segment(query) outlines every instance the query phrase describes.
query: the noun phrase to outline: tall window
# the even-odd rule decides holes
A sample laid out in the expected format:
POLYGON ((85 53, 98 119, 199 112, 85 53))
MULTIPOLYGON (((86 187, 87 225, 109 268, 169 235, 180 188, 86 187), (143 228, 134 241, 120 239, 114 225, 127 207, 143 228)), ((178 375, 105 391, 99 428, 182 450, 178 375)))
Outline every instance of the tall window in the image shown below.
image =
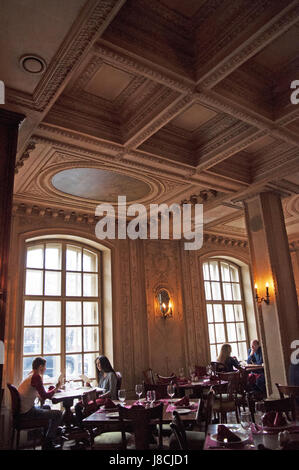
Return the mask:
POLYGON ((47 360, 47 368, 44 382, 53 382, 54 378, 58 377, 60 371, 64 373, 67 379, 79 380, 79 375, 83 373, 93 379, 95 375, 94 361, 101 347, 100 270, 101 262, 100 253, 82 245, 60 241, 44 241, 26 245, 25 277, 23 311, 24 326, 23 335, 23 373, 24 377, 30 371, 33 358, 39 355, 44 356, 47 360))
POLYGON ((232 347, 232 355, 241 360, 247 358, 247 341, 245 317, 240 268, 236 265, 228 261, 213 258, 203 263, 203 269, 209 336, 211 360, 216 360, 222 344, 226 342, 230 343, 232 347))

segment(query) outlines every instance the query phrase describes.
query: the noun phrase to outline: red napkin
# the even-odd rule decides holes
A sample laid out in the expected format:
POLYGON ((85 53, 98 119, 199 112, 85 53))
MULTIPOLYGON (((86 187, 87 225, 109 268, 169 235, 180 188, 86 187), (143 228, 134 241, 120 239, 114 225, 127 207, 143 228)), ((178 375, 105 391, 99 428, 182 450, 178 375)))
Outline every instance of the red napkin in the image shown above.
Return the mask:
POLYGON ((181 406, 189 406, 189 397, 186 396, 184 397, 180 400, 175 403, 175 405, 176 407, 181 406))

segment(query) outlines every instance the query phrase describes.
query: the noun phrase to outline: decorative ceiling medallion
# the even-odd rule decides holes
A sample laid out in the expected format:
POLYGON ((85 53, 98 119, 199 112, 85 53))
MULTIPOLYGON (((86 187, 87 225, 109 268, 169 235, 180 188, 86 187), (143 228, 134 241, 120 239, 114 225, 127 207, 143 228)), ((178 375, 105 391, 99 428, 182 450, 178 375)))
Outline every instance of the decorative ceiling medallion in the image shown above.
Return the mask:
POLYGON ((19 61, 21 68, 28 73, 35 74, 40 74, 44 72, 46 68, 46 63, 44 59, 34 54, 28 54, 22 56, 19 61))
POLYGON ((89 200, 117 203, 118 196, 126 196, 128 202, 139 200, 149 195, 151 188, 146 182, 139 179, 112 171, 93 168, 72 168, 60 171, 52 177, 52 185, 58 190, 64 193, 89 200))

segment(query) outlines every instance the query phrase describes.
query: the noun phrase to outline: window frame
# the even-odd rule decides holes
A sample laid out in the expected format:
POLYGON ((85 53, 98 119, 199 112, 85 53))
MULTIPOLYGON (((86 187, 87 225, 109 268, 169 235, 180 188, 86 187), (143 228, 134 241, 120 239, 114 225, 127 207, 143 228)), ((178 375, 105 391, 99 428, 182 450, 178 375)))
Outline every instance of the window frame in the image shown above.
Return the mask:
MULTIPOLYGON (((22 360, 21 365, 21 372, 23 378, 23 361, 25 357, 36 357, 38 354, 33 353, 29 355, 24 354, 24 332, 27 327, 41 329, 41 356, 52 357, 60 356, 60 372, 66 376, 66 356, 71 355, 77 355, 82 357, 82 373, 84 373, 84 354, 94 354, 99 355, 99 351, 103 350, 103 272, 102 265, 103 259, 101 251, 84 243, 70 239, 51 238, 51 239, 45 237, 37 240, 25 242, 22 275, 23 279, 22 286, 22 313, 21 356, 22 360), (77 301, 82 302, 89 301, 97 302, 98 306, 98 322, 89 326, 98 326, 98 350, 88 351, 84 351, 84 327, 89 325, 83 323, 83 304, 81 307, 81 323, 74 325, 66 325, 66 302, 77 301), (61 279, 60 284, 61 290, 60 295, 34 295, 30 294, 26 295, 26 273, 27 269, 39 271, 43 271, 43 293, 45 292, 45 271, 61 272, 61 279), (97 296, 83 296, 83 274, 96 273, 93 271, 83 271, 83 249, 94 253, 97 257, 97 296), (43 353, 44 349, 44 327, 60 327, 60 353, 43 353), (42 301, 42 317, 41 324, 29 326, 25 324, 25 300, 42 301), (44 301, 59 301, 61 304, 61 320, 59 325, 44 325, 44 301), (61 269, 46 269, 45 260, 46 244, 61 244, 61 269), (82 347, 80 352, 66 352, 66 327, 81 327, 81 341, 82 347), (81 249, 81 267, 80 271, 66 270, 66 255, 67 245, 77 247, 81 249), (66 272, 77 273, 81 273, 81 296, 66 296, 66 272), (39 245, 43 245, 43 268, 35 268, 27 267, 27 252, 28 248, 39 245)), ((81 382, 80 377, 67 379, 77 382, 81 382)), ((54 380, 46 381, 45 379, 44 384, 51 384, 54 380)), ((97 378, 93 376, 89 379, 93 380, 97 378)))
MULTIPOLYGON (((216 346, 216 352, 218 357, 217 346, 226 343, 230 343, 228 336, 227 323, 238 323, 235 318, 233 322, 226 322, 225 305, 229 304, 234 305, 240 305, 242 306, 245 337, 245 341, 239 341, 237 338, 236 341, 231 341, 231 343, 236 343, 239 351, 238 343, 245 342, 247 352, 249 345, 249 339, 247 317, 243 285, 242 272, 241 267, 230 259, 219 257, 217 256, 208 257, 202 260, 201 266, 203 283, 203 288, 205 304, 207 331, 207 336, 209 348, 209 356, 211 361, 211 346, 216 346), (222 278, 221 265, 221 261, 236 268, 238 272, 239 282, 235 284, 239 284, 240 290, 241 300, 224 300, 224 293, 223 284, 229 281, 224 281, 222 278), (213 322, 208 322, 208 317, 207 304, 217 305, 222 305, 223 317, 223 322, 218 323, 224 325, 225 340, 221 343, 217 343, 216 333, 214 328, 215 340, 214 344, 210 342, 209 327, 210 323, 215 326, 218 322, 215 322, 215 318, 213 318, 213 322), (210 268, 209 269, 210 280, 205 279, 204 268, 204 264, 213 261, 218 263, 219 281, 214 281, 219 283, 222 300, 212 300, 214 299, 207 300, 206 298, 205 281, 212 282, 210 268)), ((237 359, 244 360, 248 358, 239 358, 237 359)), ((230 284, 235 283, 230 279, 230 284)))

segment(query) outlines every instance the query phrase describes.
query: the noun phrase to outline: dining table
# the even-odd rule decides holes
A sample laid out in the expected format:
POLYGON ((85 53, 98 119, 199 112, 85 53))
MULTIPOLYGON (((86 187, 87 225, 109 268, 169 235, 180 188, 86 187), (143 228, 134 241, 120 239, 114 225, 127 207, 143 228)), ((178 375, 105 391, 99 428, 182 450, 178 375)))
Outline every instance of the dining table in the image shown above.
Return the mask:
POLYGON ((262 445, 266 448, 272 450, 277 450, 281 449, 279 439, 279 431, 288 430, 290 442, 299 442, 299 420, 285 428, 268 430, 263 430, 259 428, 255 428, 255 424, 252 424, 248 432, 242 429, 241 424, 227 425, 233 432, 238 430, 244 433, 244 442, 233 444, 232 443, 228 445, 215 440, 218 428, 218 424, 209 424, 203 450, 258 450, 258 446, 262 445))
POLYGON ((98 394, 104 393, 105 389, 97 387, 77 386, 79 387, 74 387, 67 390, 59 390, 53 395, 51 399, 53 404, 62 403, 64 410, 62 420, 63 424, 69 427, 74 423, 74 416, 71 410, 75 399, 81 399, 84 393, 96 390, 98 394))
POLYGON ((194 393, 199 395, 199 397, 203 397, 203 390, 212 387, 217 390, 217 387, 222 386, 228 384, 228 381, 215 379, 212 379, 208 377, 203 377, 196 381, 187 380, 185 381, 178 381, 176 384, 176 388, 177 386, 179 397, 184 396, 186 391, 190 390, 194 393))
MULTIPOLYGON (((118 408, 107 410, 103 407, 101 408, 83 420, 83 425, 86 427, 105 427, 105 425, 111 425, 112 423, 120 425, 120 421, 118 412, 118 408)), ((180 415, 181 420, 186 424, 195 424, 201 399, 190 400, 190 408, 188 407, 180 408, 186 411, 180 415)), ((173 414, 173 410, 177 409, 176 403, 180 399, 162 399, 155 402, 157 403, 162 402, 164 405, 163 409, 162 424, 169 424, 172 420, 173 414)), ((125 405, 123 405, 119 400, 113 400, 114 404, 128 407, 138 404, 138 400, 126 400, 125 405)), ((141 398, 140 403, 146 405, 146 400, 141 398)))

